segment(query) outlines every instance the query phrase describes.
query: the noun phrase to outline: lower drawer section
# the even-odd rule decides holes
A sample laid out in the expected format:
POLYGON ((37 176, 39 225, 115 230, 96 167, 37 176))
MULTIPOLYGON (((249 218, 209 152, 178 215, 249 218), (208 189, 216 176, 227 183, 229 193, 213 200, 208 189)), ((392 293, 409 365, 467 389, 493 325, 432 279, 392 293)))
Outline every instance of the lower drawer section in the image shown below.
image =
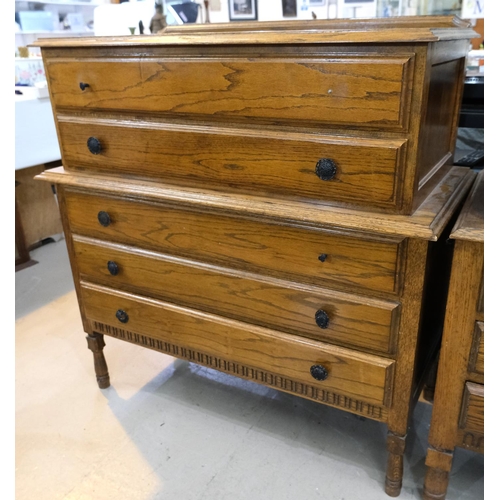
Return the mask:
POLYGON ((307 337, 320 341, 373 351, 385 354, 394 353, 399 321, 399 304, 392 301, 385 301, 272 279, 263 280, 260 276, 181 259, 172 256, 121 245, 74 236, 74 249, 79 272, 83 280, 147 296, 261 326, 307 337))
POLYGON ((380 420, 385 420, 385 410, 391 403, 395 361, 357 352, 288 334, 251 325, 184 308, 160 301, 83 282, 81 286, 83 302, 86 318, 91 321, 95 330, 163 351, 178 357, 182 357, 270 385, 288 392, 292 392, 380 420), (223 367, 232 363, 236 368, 232 370, 223 367))

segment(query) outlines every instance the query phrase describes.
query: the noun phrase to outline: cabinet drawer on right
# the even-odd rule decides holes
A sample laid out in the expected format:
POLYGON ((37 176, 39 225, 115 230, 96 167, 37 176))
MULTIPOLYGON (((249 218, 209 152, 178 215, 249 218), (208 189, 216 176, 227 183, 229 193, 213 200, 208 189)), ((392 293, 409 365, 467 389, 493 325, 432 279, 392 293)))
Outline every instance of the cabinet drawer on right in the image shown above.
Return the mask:
POLYGON ((468 382, 465 385, 464 394, 462 404, 459 427, 466 431, 484 433, 484 385, 468 382))

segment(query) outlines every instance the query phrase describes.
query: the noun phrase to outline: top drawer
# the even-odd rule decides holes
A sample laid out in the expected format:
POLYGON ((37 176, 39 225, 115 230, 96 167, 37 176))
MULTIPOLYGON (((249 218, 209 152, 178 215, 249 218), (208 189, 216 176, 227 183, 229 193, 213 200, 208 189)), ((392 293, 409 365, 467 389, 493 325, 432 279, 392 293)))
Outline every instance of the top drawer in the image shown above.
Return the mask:
POLYGON ((215 58, 139 57, 109 58, 93 56, 90 49, 87 57, 75 59, 63 58, 46 59, 46 70, 53 101, 56 107, 157 112, 173 116, 241 120, 251 119, 264 122, 353 126, 359 128, 405 129, 408 119, 407 107, 412 57, 356 56, 328 58, 247 58, 224 56, 215 58))

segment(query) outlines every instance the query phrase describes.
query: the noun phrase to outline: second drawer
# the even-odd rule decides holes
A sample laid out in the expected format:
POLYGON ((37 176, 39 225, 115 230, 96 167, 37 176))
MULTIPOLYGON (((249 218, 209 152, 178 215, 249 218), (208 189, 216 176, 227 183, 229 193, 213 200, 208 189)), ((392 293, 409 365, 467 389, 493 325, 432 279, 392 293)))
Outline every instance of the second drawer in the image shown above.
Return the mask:
POLYGON ((394 211, 398 208, 403 166, 405 157, 405 141, 394 139, 345 138, 320 135, 268 133, 199 127, 173 127, 162 123, 142 122, 125 122, 116 120, 80 119, 59 117, 59 131, 62 143, 65 168, 124 174, 145 178, 152 177, 216 187, 227 186, 251 192, 270 192, 307 199, 382 207, 394 211))
POLYGON ((399 303, 335 292, 315 287, 307 287, 274 279, 264 279, 248 273, 239 273, 226 269, 190 261, 158 253, 105 242, 98 242, 77 236, 73 239, 78 269, 83 279, 134 292, 143 293, 161 299, 228 317, 319 340, 382 353, 394 353, 400 308, 399 303))

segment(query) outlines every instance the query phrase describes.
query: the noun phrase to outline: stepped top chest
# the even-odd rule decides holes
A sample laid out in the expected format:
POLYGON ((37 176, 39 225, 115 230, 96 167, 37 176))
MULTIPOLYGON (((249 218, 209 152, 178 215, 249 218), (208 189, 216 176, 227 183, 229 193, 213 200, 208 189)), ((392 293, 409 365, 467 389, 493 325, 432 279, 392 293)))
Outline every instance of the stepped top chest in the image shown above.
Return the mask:
POLYGON ((61 146, 63 164, 67 170, 119 174, 129 177, 161 180, 168 183, 240 193, 272 195, 286 199, 405 215, 412 214, 451 168, 469 39, 475 36, 468 23, 452 17, 429 16, 417 18, 200 25, 170 28, 161 36, 138 36, 40 40, 61 146))
POLYGON ((39 178, 55 183, 84 327, 101 389, 111 384, 103 354, 104 335, 124 340, 386 423, 389 428, 386 491, 395 497, 401 490, 405 439, 411 407, 439 341, 439 321, 426 321, 443 316, 448 255, 445 239, 453 218, 475 176, 465 168, 451 166, 469 37, 475 36, 468 23, 449 17, 232 24, 169 28, 163 36, 40 40, 64 167, 44 172, 39 178))

